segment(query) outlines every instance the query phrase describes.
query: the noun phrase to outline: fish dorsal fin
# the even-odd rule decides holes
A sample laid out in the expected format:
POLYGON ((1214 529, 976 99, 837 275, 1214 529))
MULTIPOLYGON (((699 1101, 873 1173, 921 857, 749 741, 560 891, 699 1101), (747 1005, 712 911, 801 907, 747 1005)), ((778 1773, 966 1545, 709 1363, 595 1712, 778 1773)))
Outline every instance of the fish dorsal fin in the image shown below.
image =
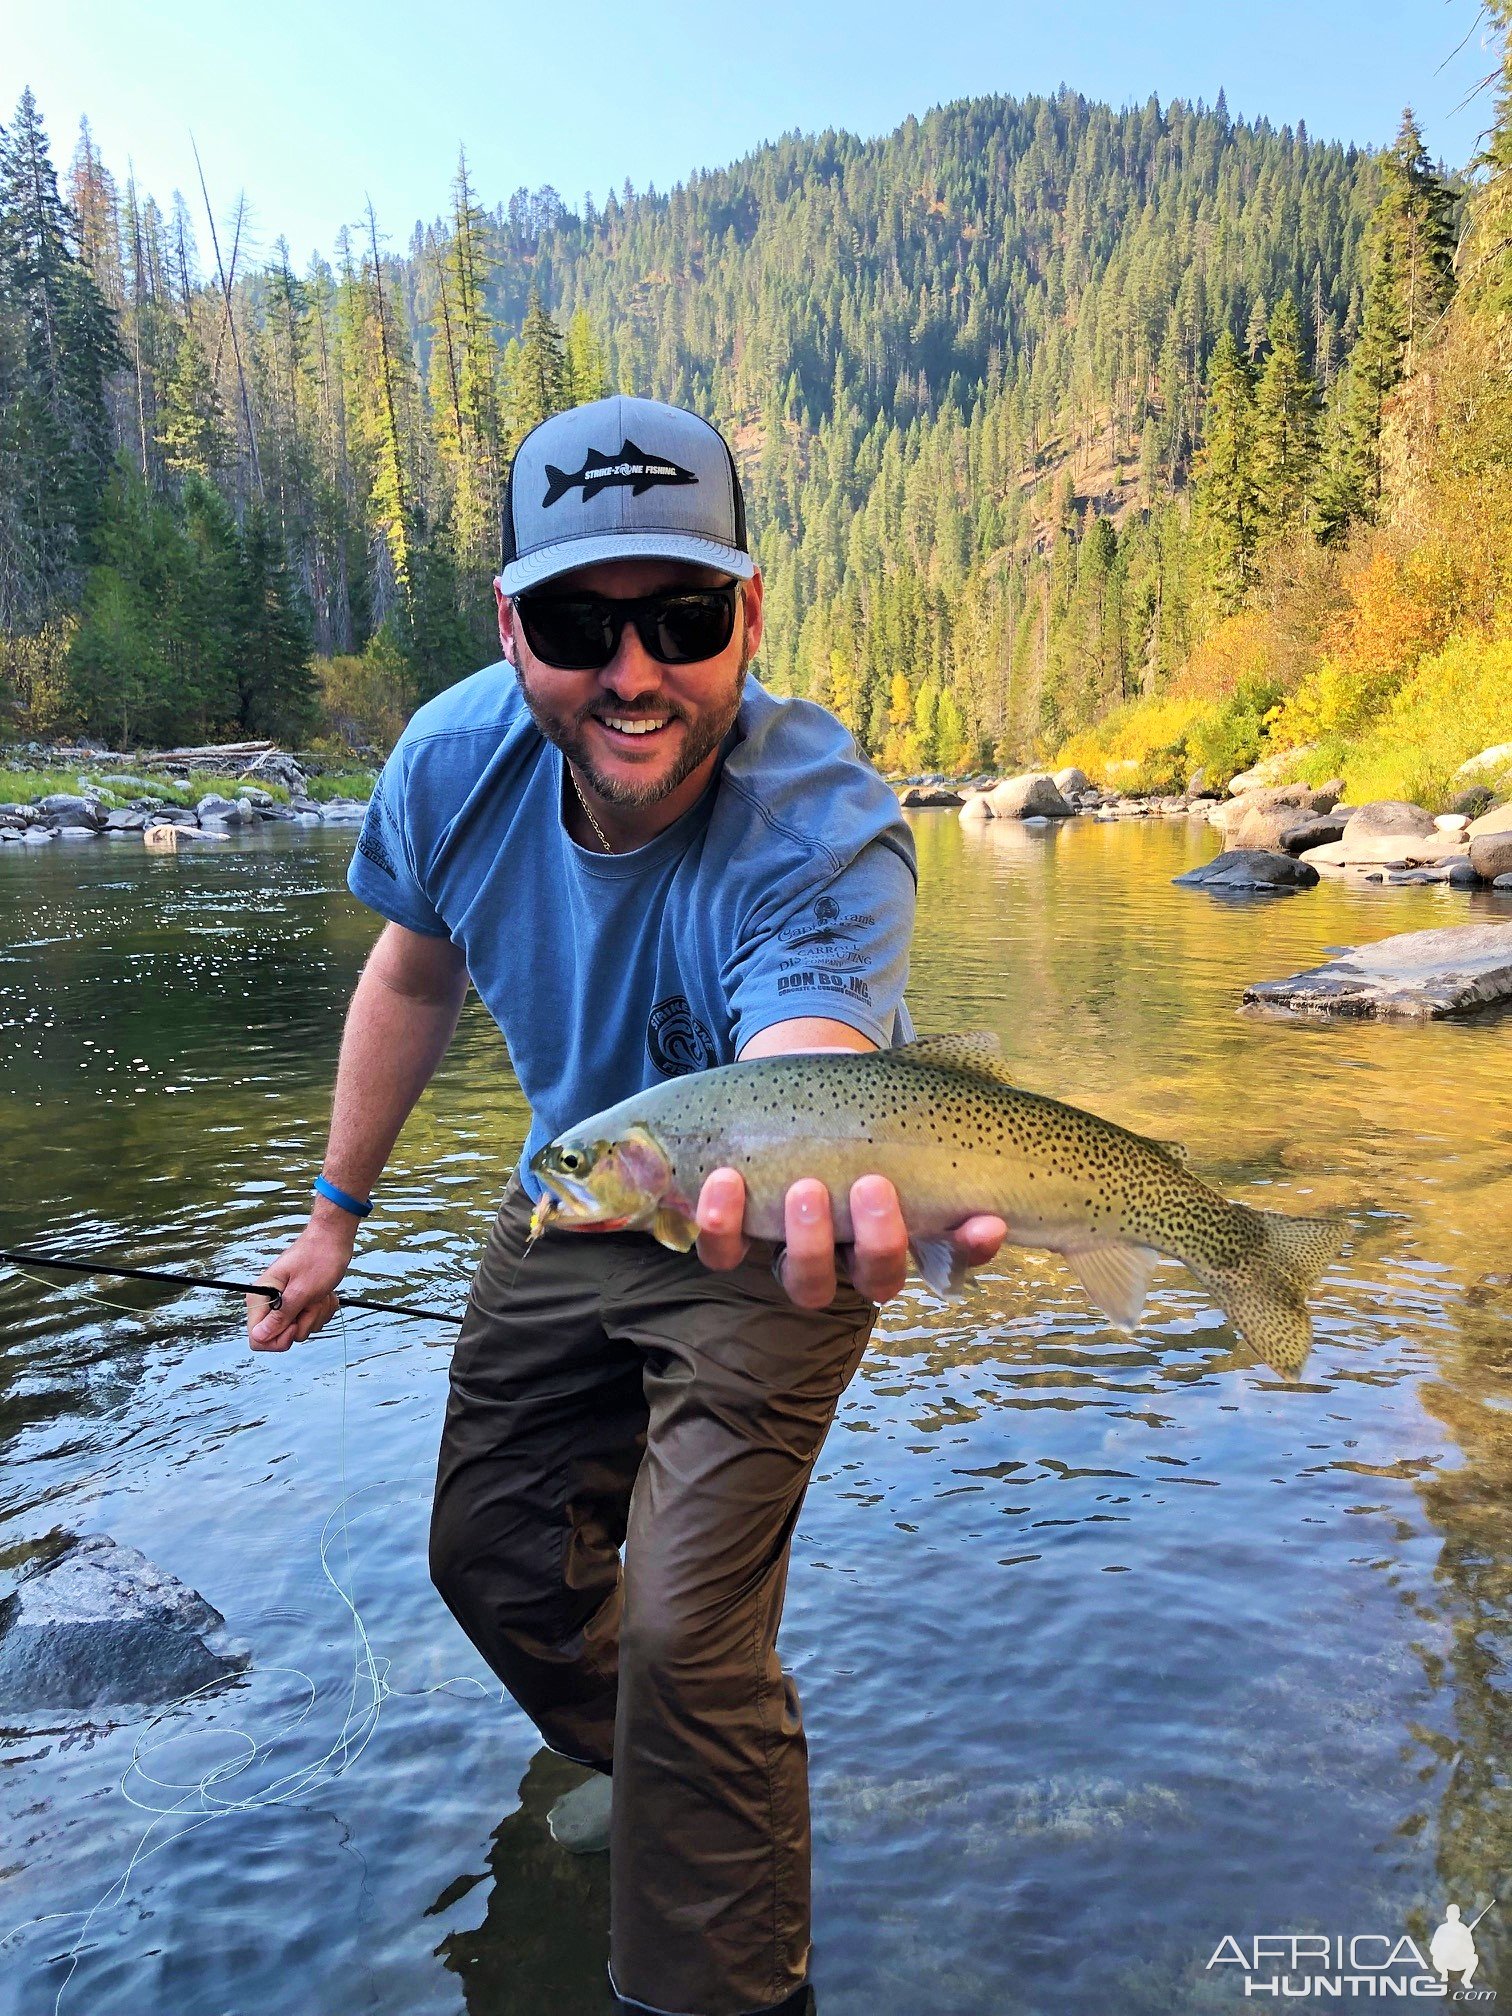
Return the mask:
POLYGON ((1142 1245, 1103 1242, 1062 1250, 1065 1258, 1082 1283, 1090 1301, 1119 1329, 1133 1331, 1138 1322, 1158 1256, 1154 1250, 1142 1245))
POLYGON ((933 1065, 945 1065, 1005 1084, 1013 1083, 998 1035, 987 1030, 918 1037, 908 1044, 896 1047, 888 1054, 902 1061, 912 1060, 933 1065))

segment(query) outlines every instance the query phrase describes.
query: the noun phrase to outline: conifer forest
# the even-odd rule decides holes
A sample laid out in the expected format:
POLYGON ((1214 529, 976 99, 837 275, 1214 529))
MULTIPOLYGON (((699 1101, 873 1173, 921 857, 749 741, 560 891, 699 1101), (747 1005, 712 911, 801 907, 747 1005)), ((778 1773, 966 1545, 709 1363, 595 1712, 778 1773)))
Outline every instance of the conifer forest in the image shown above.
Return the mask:
POLYGON ((460 155, 440 213, 415 227, 367 211, 307 265, 215 191, 149 192, 100 155, 87 126, 60 148, 28 91, 0 131, 0 741, 89 734, 117 748, 255 735, 386 744, 422 699, 497 656, 492 599, 503 479, 513 444, 547 412, 618 389, 690 404, 725 429, 740 462, 769 601, 762 677, 831 707, 889 772, 961 771, 1065 756, 1132 788, 1179 789, 1193 770, 1230 776, 1270 748, 1306 747, 1320 774, 1431 801, 1462 757, 1512 724, 1512 0, 1490 0, 1496 54, 1478 157, 1453 169, 1430 159, 1410 110, 1389 145, 1350 147, 1197 102, 1110 109, 1077 95, 961 100, 868 142, 837 132, 788 137, 676 188, 570 203, 547 187, 492 204, 460 155))

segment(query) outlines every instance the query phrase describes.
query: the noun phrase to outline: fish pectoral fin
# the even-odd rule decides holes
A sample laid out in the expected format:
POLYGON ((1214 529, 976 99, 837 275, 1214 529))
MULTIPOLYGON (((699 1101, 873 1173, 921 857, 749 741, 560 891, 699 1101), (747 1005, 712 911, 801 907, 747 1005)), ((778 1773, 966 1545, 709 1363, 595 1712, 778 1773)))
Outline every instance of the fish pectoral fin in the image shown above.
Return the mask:
POLYGON ((662 1205, 655 1213, 651 1229, 656 1240, 668 1249, 686 1253, 695 1245, 698 1235, 698 1225, 681 1210, 662 1205))
POLYGON ((967 1266, 953 1239, 949 1235, 932 1238, 916 1237, 911 1240, 910 1249, 919 1273, 933 1292, 943 1297, 956 1297, 964 1292, 967 1280, 967 1266))
POLYGON ((1158 1256, 1155 1250, 1143 1245, 1109 1242, 1101 1242, 1062 1250, 1064 1258, 1080 1280, 1090 1301, 1118 1328, 1132 1332, 1138 1324, 1158 1256))

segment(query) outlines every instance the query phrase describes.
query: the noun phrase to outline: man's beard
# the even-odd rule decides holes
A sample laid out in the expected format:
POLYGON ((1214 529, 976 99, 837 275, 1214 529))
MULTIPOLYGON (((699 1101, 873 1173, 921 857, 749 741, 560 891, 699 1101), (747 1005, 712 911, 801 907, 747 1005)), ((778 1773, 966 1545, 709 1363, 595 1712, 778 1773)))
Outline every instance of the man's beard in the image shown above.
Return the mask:
MULTIPOLYGON (((742 664, 731 696, 723 707, 706 708, 696 723, 676 703, 661 699, 657 708, 686 726, 681 752, 669 773, 643 785, 607 777, 596 767, 582 729, 588 720, 601 711, 611 711, 600 698, 581 709, 571 722, 564 723, 546 711, 532 692, 527 676, 516 667, 516 676, 528 710, 543 736, 558 747, 598 797, 607 803, 628 807, 652 806, 673 792, 719 747, 738 717, 746 669, 742 664)), ((639 710, 627 708, 620 711, 630 715, 639 710)))

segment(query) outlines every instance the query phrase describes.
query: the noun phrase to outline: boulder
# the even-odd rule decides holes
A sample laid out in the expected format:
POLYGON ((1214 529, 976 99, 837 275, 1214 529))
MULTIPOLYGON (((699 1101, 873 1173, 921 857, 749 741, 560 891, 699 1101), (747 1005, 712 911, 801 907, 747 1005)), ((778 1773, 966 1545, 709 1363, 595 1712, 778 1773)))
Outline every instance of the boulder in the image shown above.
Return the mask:
POLYGON ((1457 811, 1435 815, 1434 821, 1435 829, 1447 833, 1459 833, 1465 830, 1470 822, 1469 815, 1457 811))
POLYGON ((1454 774, 1455 780, 1468 787, 1478 785, 1491 786, 1512 778, 1512 741, 1489 747, 1460 765, 1454 774))
POLYGON ((960 809, 960 818, 965 821, 989 819, 993 816, 987 792, 974 792, 967 794, 960 809))
POLYGON ((307 788, 308 779, 305 772, 293 757, 283 752, 270 750, 256 757, 241 773, 241 780, 258 779, 278 783, 292 795, 303 794, 307 788))
POLYGON ((1231 779, 1228 788, 1231 794, 1238 795, 1260 788, 1277 786, 1294 782, 1314 745, 1309 744, 1278 752, 1260 760, 1249 770, 1238 774, 1231 779))
POLYGON ((1512 831, 1512 803, 1486 810, 1472 819, 1467 829, 1468 836, 1472 841, 1489 835, 1512 831))
POLYGON ((1086 793, 1094 788, 1083 770, 1076 766, 1069 766, 1054 773, 1053 782, 1062 795, 1068 799, 1086 793))
POLYGON ((1346 844, 1361 839, 1411 839, 1432 835, 1436 830, 1433 816, 1420 806, 1404 801, 1372 801, 1359 807, 1350 817, 1343 838, 1346 844))
POLYGON ((1335 811, 1314 815, 1284 829, 1280 837, 1280 845, 1288 854, 1299 855, 1311 848, 1341 841, 1348 814, 1341 816, 1335 811))
POLYGON ((904 791, 900 801, 904 808, 931 808, 940 807, 959 808, 963 802, 962 795, 949 787, 933 785, 920 785, 911 787, 904 791))
POLYGON ((1225 845, 1237 848, 1281 848, 1283 835, 1307 818, 1331 811, 1337 795, 1330 790, 1301 785, 1258 788, 1216 805, 1210 821, 1224 833, 1225 845))
POLYGON ((132 810, 112 811, 106 818, 106 832, 136 832, 144 829, 149 815, 142 811, 132 810))
POLYGON ((61 825, 98 827, 103 825, 107 815, 104 807, 96 799, 67 794, 57 793, 48 795, 37 801, 34 810, 48 816, 49 823, 61 825))
POLYGON ((1305 849, 1300 857, 1319 867, 1341 867, 1384 866, 1407 868, 1467 858, 1462 836, 1442 834, 1432 830, 1426 835, 1416 838, 1408 836, 1351 837, 1347 831, 1340 841, 1305 849))
POLYGON ((1469 850, 1470 863, 1476 874, 1483 879, 1494 882, 1497 878, 1512 871, 1512 828, 1501 832, 1491 832, 1471 838, 1469 850))
POLYGON ((342 798, 335 798, 325 802, 320 809, 322 820, 329 824, 360 824, 365 820, 368 808, 368 801, 342 798))
POLYGON ((1463 814, 1472 821, 1495 807, 1497 795, 1487 787, 1477 786, 1456 795, 1452 802, 1452 810, 1463 814))
POLYGON ((52 827, 29 826, 23 830, 21 837, 24 843, 30 845, 41 845, 52 841, 58 836, 52 827))
POLYGON ((1351 951, 1300 974, 1246 988, 1244 1004, 1298 1014, 1319 1014, 1361 1018, 1435 1019, 1464 1014, 1512 996, 1512 922, 1455 926, 1400 934, 1351 951))
POLYGON ((249 1657, 228 1641, 223 1617, 200 1595, 154 1565, 138 1551, 99 1533, 80 1539, 59 1556, 30 1570, 0 1607, 0 1713, 19 1714, 162 1704, 244 1671, 249 1657))
POLYGON ((255 815, 250 801, 244 798, 233 800, 217 794, 208 794, 199 800, 197 810, 200 821, 213 820, 229 828, 252 824, 255 815))
POLYGON ((1202 887, 1222 892, 1243 891, 1274 893, 1315 885, 1320 879, 1316 869, 1283 853, 1255 848, 1225 850, 1208 862, 1175 878, 1176 886, 1202 887))
POLYGON ((1492 886, 1494 890, 1505 892, 1512 892, 1512 873, 1508 873, 1497 876, 1494 880, 1492 886))
POLYGON ((102 829, 98 828, 92 825, 63 825, 56 828, 58 840, 77 841, 92 841, 98 837, 102 829))
MULTIPOLYGON (((1003 780, 987 795, 992 816, 996 818, 1021 818, 1030 814, 1041 814, 1048 817, 1070 817, 1071 809, 1048 773, 1028 773, 1003 780)), ((328 804, 325 816, 331 816, 328 804)))

